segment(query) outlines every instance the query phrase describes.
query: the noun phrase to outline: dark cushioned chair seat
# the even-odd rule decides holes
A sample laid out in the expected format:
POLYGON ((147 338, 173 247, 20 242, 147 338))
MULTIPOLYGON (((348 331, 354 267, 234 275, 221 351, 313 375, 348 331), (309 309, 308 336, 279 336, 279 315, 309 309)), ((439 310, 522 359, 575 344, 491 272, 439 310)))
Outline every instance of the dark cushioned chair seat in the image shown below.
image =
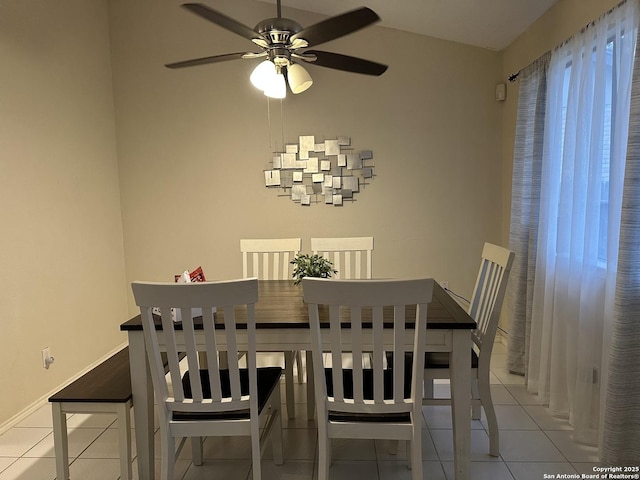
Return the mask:
MULTIPOLYGON (((264 367, 257 369, 258 407, 258 413, 261 413, 269 398, 274 389, 279 387, 282 368, 278 367, 264 367)), ((242 419, 250 417, 248 411, 235 411, 231 412, 219 413, 211 414, 207 413, 199 414, 174 412, 173 419, 178 420, 203 419, 242 419)), ((230 397, 230 382, 228 370, 220 370, 222 397, 230 397)), ((203 395, 206 399, 211 397, 211 390, 207 370, 200 370, 200 375, 203 388, 203 395)), ((247 369, 240 369, 240 373, 241 391, 243 395, 249 394, 249 377, 247 369)), ((190 382, 190 373, 188 370, 183 377, 182 381, 185 398, 192 398, 192 394, 190 382)))
MULTIPOLYGON (((409 414, 390 414, 386 415, 368 414, 356 414, 336 412, 329 411, 329 419, 333 421, 354 422, 408 422, 410 418, 409 414)), ((363 369, 363 378, 364 398, 369 400, 373 399, 373 369, 363 369)), ((385 399, 389 399, 393 398, 393 370, 387 369, 383 371, 383 390, 385 399)), ((343 389, 345 398, 353 398, 353 371, 350 369, 343 369, 343 389)), ((405 370, 404 389, 404 398, 410 398, 411 383, 412 371, 409 369, 405 370)), ((325 377, 328 396, 333 396, 333 380, 331 368, 325 368, 325 377)))

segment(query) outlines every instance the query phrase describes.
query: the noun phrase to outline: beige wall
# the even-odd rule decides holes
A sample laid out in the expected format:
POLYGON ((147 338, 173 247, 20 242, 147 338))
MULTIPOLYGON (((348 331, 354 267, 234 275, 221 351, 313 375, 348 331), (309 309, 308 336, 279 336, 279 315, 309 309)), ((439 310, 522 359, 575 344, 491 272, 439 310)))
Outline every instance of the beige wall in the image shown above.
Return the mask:
MULTIPOLYGON (((315 82, 311 90, 283 102, 284 119, 281 124, 280 102, 271 102, 271 135, 265 97, 250 86, 247 78, 256 61, 242 60, 177 71, 164 68, 163 63, 196 57, 251 49, 251 43, 178 7, 179 1, 160 2, 151 9, 142 1, 116 0, 110 1, 117 130, 128 280, 170 280, 173 274, 202 264, 208 279, 235 278, 241 275, 240 237, 303 237, 303 248, 308 251, 310 236, 375 236, 374 276, 434 276, 467 296, 471 292, 483 241, 501 241, 501 104, 494 100, 494 89, 501 76, 501 54, 379 27, 370 27, 320 48, 368 58, 391 66, 382 77, 369 77, 311 66, 307 67, 315 82), (302 207, 264 187, 263 169, 268 168, 272 143, 281 145, 282 129, 287 142, 295 141, 299 135, 313 134, 322 140, 349 135, 355 148, 374 150, 376 178, 357 197, 357 201, 339 208, 322 204, 302 207)), ((212 6, 249 25, 274 14, 273 7, 260 2, 209 1, 212 6)), ((283 11, 305 25, 320 20, 306 12, 283 11)))
POLYGON ((0 352, 0 383, 3 393, 0 402, 0 426, 87 366, 126 340, 117 327, 126 314, 122 230, 121 224, 108 33, 108 13, 105 1, 67 0, 63 2, 8 0, 0 5, 0 83, 2 90, 0 105, 0 290, 0 326, 2 341, 0 352), (49 371, 41 366, 41 349, 50 346, 56 359, 49 371))

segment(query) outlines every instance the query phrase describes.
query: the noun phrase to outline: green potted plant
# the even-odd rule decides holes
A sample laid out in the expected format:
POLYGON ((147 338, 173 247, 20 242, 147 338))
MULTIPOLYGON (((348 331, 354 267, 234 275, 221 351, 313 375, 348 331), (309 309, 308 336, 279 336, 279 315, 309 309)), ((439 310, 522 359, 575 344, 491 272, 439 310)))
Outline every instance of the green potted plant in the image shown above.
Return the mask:
POLYGON ((292 276, 294 279, 294 285, 298 285, 304 277, 330 278, 332 274, 339 273, 333 267, 332 262, 320 255, 314 254, 315 255, 302 254, 298 253, 290 263, 294 265, 292 276))

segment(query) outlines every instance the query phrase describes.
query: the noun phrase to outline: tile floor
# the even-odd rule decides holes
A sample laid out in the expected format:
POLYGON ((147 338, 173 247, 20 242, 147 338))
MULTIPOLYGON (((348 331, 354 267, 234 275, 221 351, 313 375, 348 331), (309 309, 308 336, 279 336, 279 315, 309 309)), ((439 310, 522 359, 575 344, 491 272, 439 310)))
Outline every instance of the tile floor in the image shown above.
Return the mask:
MULTIPOLYGON (((566 421, 552 417, 536 398, 525 391, 523 377, 510 375, 505 368, 506 355, 504 345, 496 344, 492 361, 492 388, 500 429, 501 456, 496 458, 488 455, 488 438, 485 420, 473 421, 471 440, 472 480, 542 480, 545 474, 572 474, 591 473, 598 460, 596 448, 577 444, 572 440, 571 429, 566 421)), ((56 478, 50 406, 46 405, 29 417, 0 436, 0 480, 52 480, 56 478)), ((69 449, 71 478, 79 480, 114 480, 119 478, 115 418, 108 415, 75 415, 69 418, 69 449)), ((402 446, 396 456, 390 455, 384 442, 347 440, 333 442, 333 464, 330 471, 331 480, 401 480, 410 479, 402 446)), ((270 450, 266 450, 262 463, 263 479, 310 480, 317 478, 316 457, 316 432, 313 422, 307 422, 305 404, 297 404, 296 419, 284 421, 283 435, 285 462, 283 466, 274 466, 270 459, 270 450)), ((176 480, 251 480, 250 447, 244 439, 210 439, 205 442, 204 463, 201 467, 192 466, 189 460, 190 448, 185 447, 177 464, 176 480)), ((424 478, 431 480, 453 480, 452 433, 450 407, 424 407, 423 450, 424 478)), ((298 401, 305 402, 305 385, 296 385, 298 401)), ((134 476, 137 480, 134 443, 134 476)), ((448 389, 448 385, 441 384, 436 389, 448 389)), ((156 433, 156 453, 160 443, 156 433)), ((159 477, 159 463, 155 465, 159 477)))

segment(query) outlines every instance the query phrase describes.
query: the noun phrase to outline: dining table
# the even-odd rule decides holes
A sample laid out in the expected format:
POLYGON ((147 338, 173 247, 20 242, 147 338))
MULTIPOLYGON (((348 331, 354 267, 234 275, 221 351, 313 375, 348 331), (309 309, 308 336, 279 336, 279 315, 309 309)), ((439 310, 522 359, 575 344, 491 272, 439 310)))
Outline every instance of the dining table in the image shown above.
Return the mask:
MULTIPOLYGON (((456 302, 438 283, 434 282, 433 296, 427 310, 426 352, 448 352, 450 357, 454 466, 455 480, 470 480, 471 392, 471 332, 478 326, 461 305, 456 302)), ((291 280, 260 280, 258 301, 255 306, 256 324, 256 349, 261 352, 311 351, 311 344, 308 308, 304 302, 302 285, 295 285, 291 280)), ((139 480, 154 480, 154 394, 145 346, 141 317, 137 315, 121 325, 120 329, 128 334, 133 406, 139 480)), ((307 413, 309 420, 313 420, 315 407, 313 389, 312 368, 307 370, 307 413)), ((393 336, 393 324, 385 322, 385 335, 393 336)), ((239 348, 247 341, 242 338, 242 326, 239 324, 238 336, 239 348)), ((411 328, 412 317, 407 309, 407 328, 411 328)), ((162 329, 159 317, 155 328, 162 329)))

